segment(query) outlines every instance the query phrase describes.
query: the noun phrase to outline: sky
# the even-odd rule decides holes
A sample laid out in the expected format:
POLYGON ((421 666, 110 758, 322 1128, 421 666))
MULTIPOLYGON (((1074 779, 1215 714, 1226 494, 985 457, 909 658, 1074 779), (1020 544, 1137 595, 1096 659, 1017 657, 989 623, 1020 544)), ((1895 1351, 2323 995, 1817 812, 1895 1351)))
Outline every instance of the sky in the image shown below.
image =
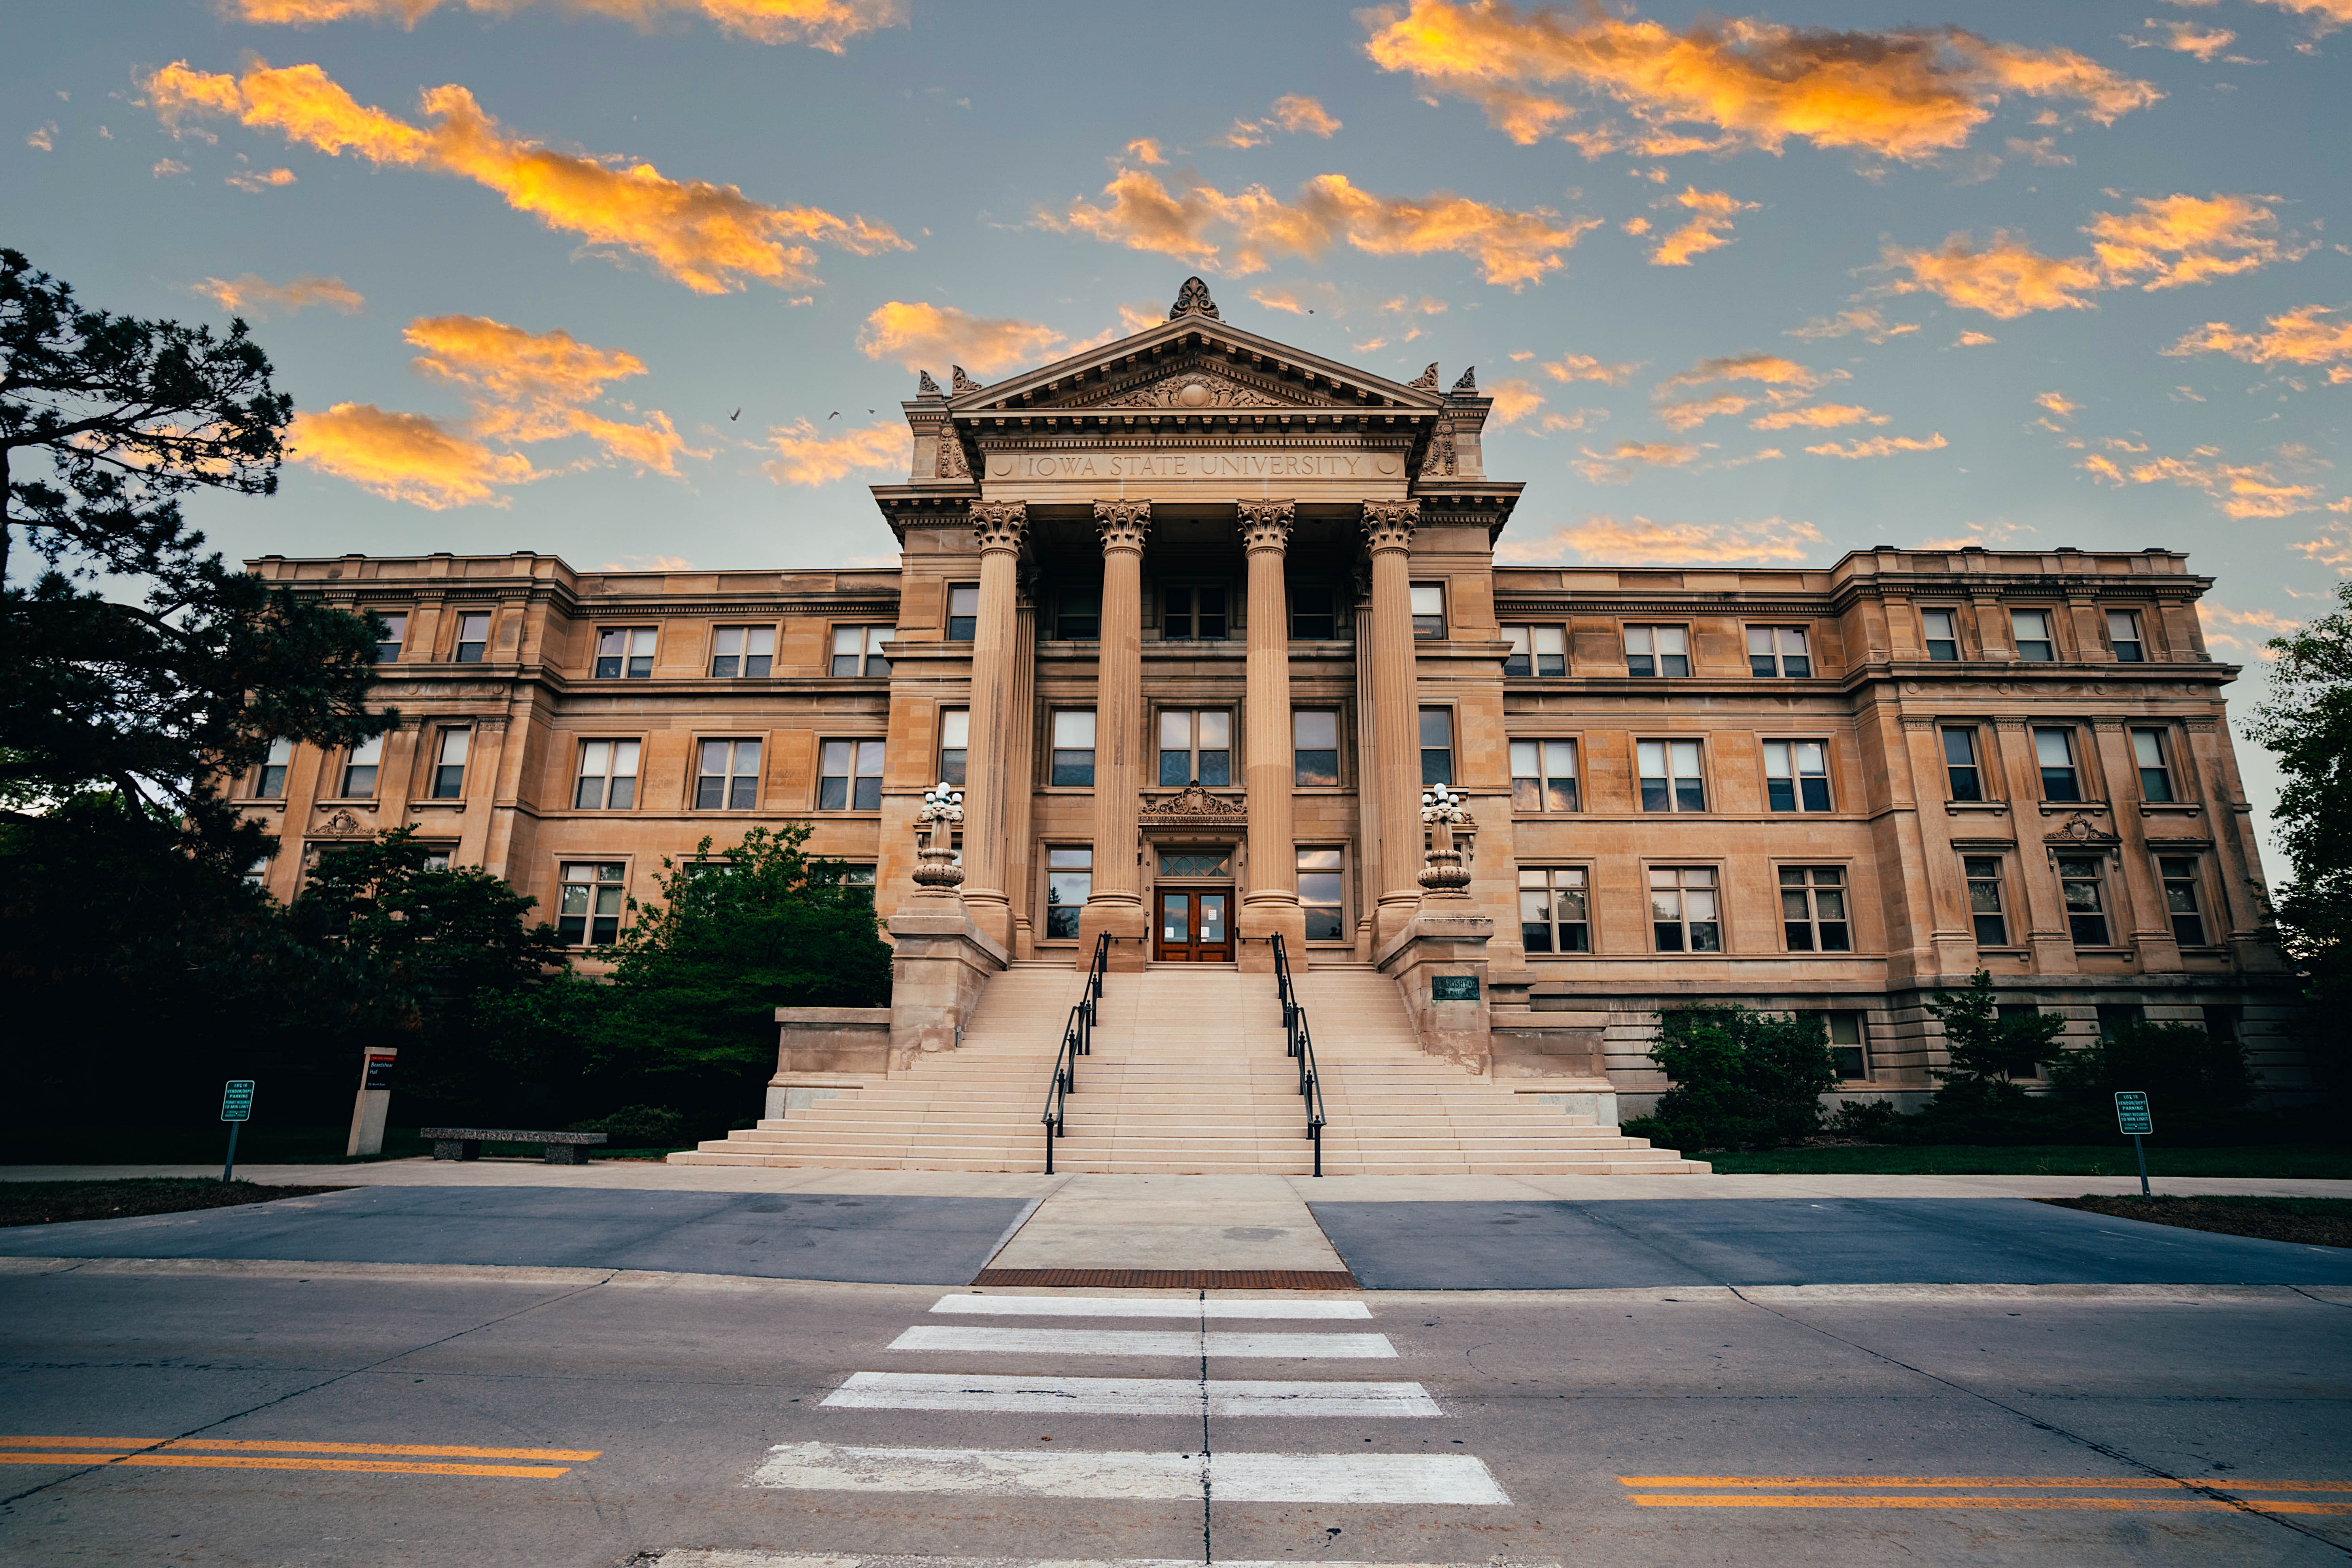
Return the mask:
MULTIPOLYGON (((1764 13, 1670 5, 940 4, 929 0, 117 0, 19 7, 0 65, 0 239, 110 310, 252 326, 299 411, 275 498, 199 498, 190 512, 228 554, 541 551, 582 567, 813 567, 896 563, 866 485, 903 480, 917 370, 993 379, 1160 321, 1186 275, 1205 277, 1226 321, 1397 379, 1472 367, 1496 405, 1485 441, 1487 473, 1528 484, 1497 555, 1513 563, 1820 565, 1879 543, 2185 550, 2218 584, 2203 607, 2215 655, 2246 664, 2232 711, 2260 700, 2265 640, 2321 612, 2352 566, 2352 490, 2344 409, 2352 398, 2352 0, 1992 0, 1927 13, 1829 0, 1764 13)), ((2250 789, 2266 811, 2275 778, 2240 734, 2250 789)))

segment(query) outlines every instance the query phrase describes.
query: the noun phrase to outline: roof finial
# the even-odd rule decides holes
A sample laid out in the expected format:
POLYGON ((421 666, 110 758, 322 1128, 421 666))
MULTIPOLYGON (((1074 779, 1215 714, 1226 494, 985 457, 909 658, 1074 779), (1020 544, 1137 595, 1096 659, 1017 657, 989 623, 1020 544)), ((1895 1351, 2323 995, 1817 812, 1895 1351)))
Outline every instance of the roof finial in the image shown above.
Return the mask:
POLYGON ((1184 282, 1167 319, 1171 321, 1186 313, 1202 314, 1213 320, 1221 320, 1218 310, 1211 297, 1204 281, 1195 275, 1184 282))
POLYGON ((1439 367, 1437 362, 1432 362, 1420 375, 1409 384, 1413 388, 1433 392, 1437 390, 1439 375, 1439 367))
POLYGON ((927 370, 919 370, 919 397, 935 397, 942 395, 937 384, 927 370))
POLYGON ((1452 388, 1452 395, 1462 396, 1476 395, 1477 389, 1475 378, 1475 365, 1466 369, 1452 388))
POLYGON ((971 378, 961 365, 952 365, 951 370, 951 385, 954 394, 959 395, 982 389, 982 384, 971 378))

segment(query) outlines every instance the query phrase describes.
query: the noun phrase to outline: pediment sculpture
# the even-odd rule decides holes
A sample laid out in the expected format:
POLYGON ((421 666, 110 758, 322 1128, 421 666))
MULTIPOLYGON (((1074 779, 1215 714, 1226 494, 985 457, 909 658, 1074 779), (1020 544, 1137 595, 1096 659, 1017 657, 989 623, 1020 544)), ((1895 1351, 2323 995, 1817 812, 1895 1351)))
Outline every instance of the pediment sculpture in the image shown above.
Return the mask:
POLYGON ((1237 825, 1247 817, 1244 801, 1215 795, 1195 783, 1168 795, 1146 795, 1142 796, 1139 819, 1146 826, 1180 826, 1205 821, 1237 825))

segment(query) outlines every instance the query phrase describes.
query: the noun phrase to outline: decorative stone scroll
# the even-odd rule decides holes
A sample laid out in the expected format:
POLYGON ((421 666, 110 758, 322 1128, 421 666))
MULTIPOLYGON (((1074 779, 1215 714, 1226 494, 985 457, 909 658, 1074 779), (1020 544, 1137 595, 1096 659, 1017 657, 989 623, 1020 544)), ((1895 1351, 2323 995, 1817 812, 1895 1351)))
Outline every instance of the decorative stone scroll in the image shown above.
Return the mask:
POLYGON ((1181 287, 1179 294, 1168 315, 1168 320, 1172 321, 1184 314, 1200 314, 1213 320, 1222 319, 1203 280, 1198 275, 1188 279, 1181 287))
POLYGON ((1144 826, 1188 827, 1203 826, 1241 826, 1246 823, 1245 802, 1214 795, 1201 785, 1192 784, 1171 795, 1155 796, 1149 794, 1142 795, 1138 822, 1144 826))
POLYGON ((961 439, 951 419, 941 423, 938 431, 935 477, 941 479, 969 479, 971 474, 961 439))
POLYGON ((1420 478, 1450 478, 1457 475, 1457 457, 1454 433, 1451 421, 1442 421, 1431 434, 1419 471, 1420 478))
POLYGON ((1253 389, 1219 377, 1196 374, 1171 376, 1101 405, 1109 408, 1222 409, 1235 408, 1287 408, 1291 406, 1253 389))
POLYGON ((927 370, 919 370, 919 384, 918 394, 919 397, 939 397, 943 395, 935 381, 927 370))
POLYGON ((1292 532, 1296 504, 1289 500, 1239 501, 1236 505, 1245 552, 1269 549, 1279 552, 1286 550, 1292 532))
POLYGON ((961 365, 952 365, 951 370, 951 385, 953 394, 958 395, 982 390, 984 384, 972 380, 961 365))
POLYGON ((2090 851, 2102 853, 2119 865, 2121 858, 2121 839, 2118 835, 2101 826, 2086 812, 2076 812, 2059 828, 2045 836, 2044 842, 2053 855, 2067 851, 2090 851))
POLYGON ((1466 369, 1452 388, 1451 395, 1459 397, 1475 396, 1478 391, 1475 378, 1475 365, 1466 369))
POLYGON ((1098 500, 1093 505, 1102 548, 1106 553, 1124 550, 1141 553, 1150 523, 1150 500, 1098 500))
POLYGON ((1434 392, 1438 389, 1439 374, 1439 364, 1433 361, 1417 378, 1409 384, 1414 389, 1434 392))

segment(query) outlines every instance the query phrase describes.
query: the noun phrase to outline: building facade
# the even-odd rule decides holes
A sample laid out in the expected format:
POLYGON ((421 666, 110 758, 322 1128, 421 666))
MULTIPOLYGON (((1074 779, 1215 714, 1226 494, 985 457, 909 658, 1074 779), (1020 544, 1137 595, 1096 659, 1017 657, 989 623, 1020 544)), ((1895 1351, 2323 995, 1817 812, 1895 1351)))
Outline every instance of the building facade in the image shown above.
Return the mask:
POLYGON ((1108 931, 1116 963, 1265 961, 1276 932, 1297 964, 1388 963, 1421 906, 1423 789, 1443 782, 1466 799, 1472 900, 1492 925, 1482 970, 1491 1047, 1475 1066, 1500 1076, 1608 1076, 1634 1103, 1664 1086, 1644 1053, 1660 1008, 1713 998, 1825 1014, 1849 1096, 1916 1100, 1939 1056, 1924 994, 1990 970, 2007 1004, 2063 1012, 2077 1040, 2120 1017, 2199 1020, 2242 1037, 2273 1089, 2294 1089, 2279 959, 2263 940, 2265 889, 2222 708, 2235 669, 2208 656, 2195 605, 2209 585, 2179 553, 1874 548, 1822 569, 1528 567, 1493 559, 1523 487, 1485 476, 1475 376, 1398 384, 1225 324, 1195 279, 1163 325, 995 384, 920 378, 909 479, 873 491, 902 549, 898 570, 583 573, 541 554, 257 560, 260 576, 385 618, 381 692, 404 726, 359 752, 281 748, 242 788, 282 849, 257 875, 285 899, 322 847, 407 822, 458 864, 484 866, 537 899, 575 946, 608 941, 660 863, 763 822, 813 823, 812 850, 869 869, 885 916, 913 891, 916 806, 936 780, 964 788, 963 898, 977 928, 1013 957, 1083 959, 1108 931))

